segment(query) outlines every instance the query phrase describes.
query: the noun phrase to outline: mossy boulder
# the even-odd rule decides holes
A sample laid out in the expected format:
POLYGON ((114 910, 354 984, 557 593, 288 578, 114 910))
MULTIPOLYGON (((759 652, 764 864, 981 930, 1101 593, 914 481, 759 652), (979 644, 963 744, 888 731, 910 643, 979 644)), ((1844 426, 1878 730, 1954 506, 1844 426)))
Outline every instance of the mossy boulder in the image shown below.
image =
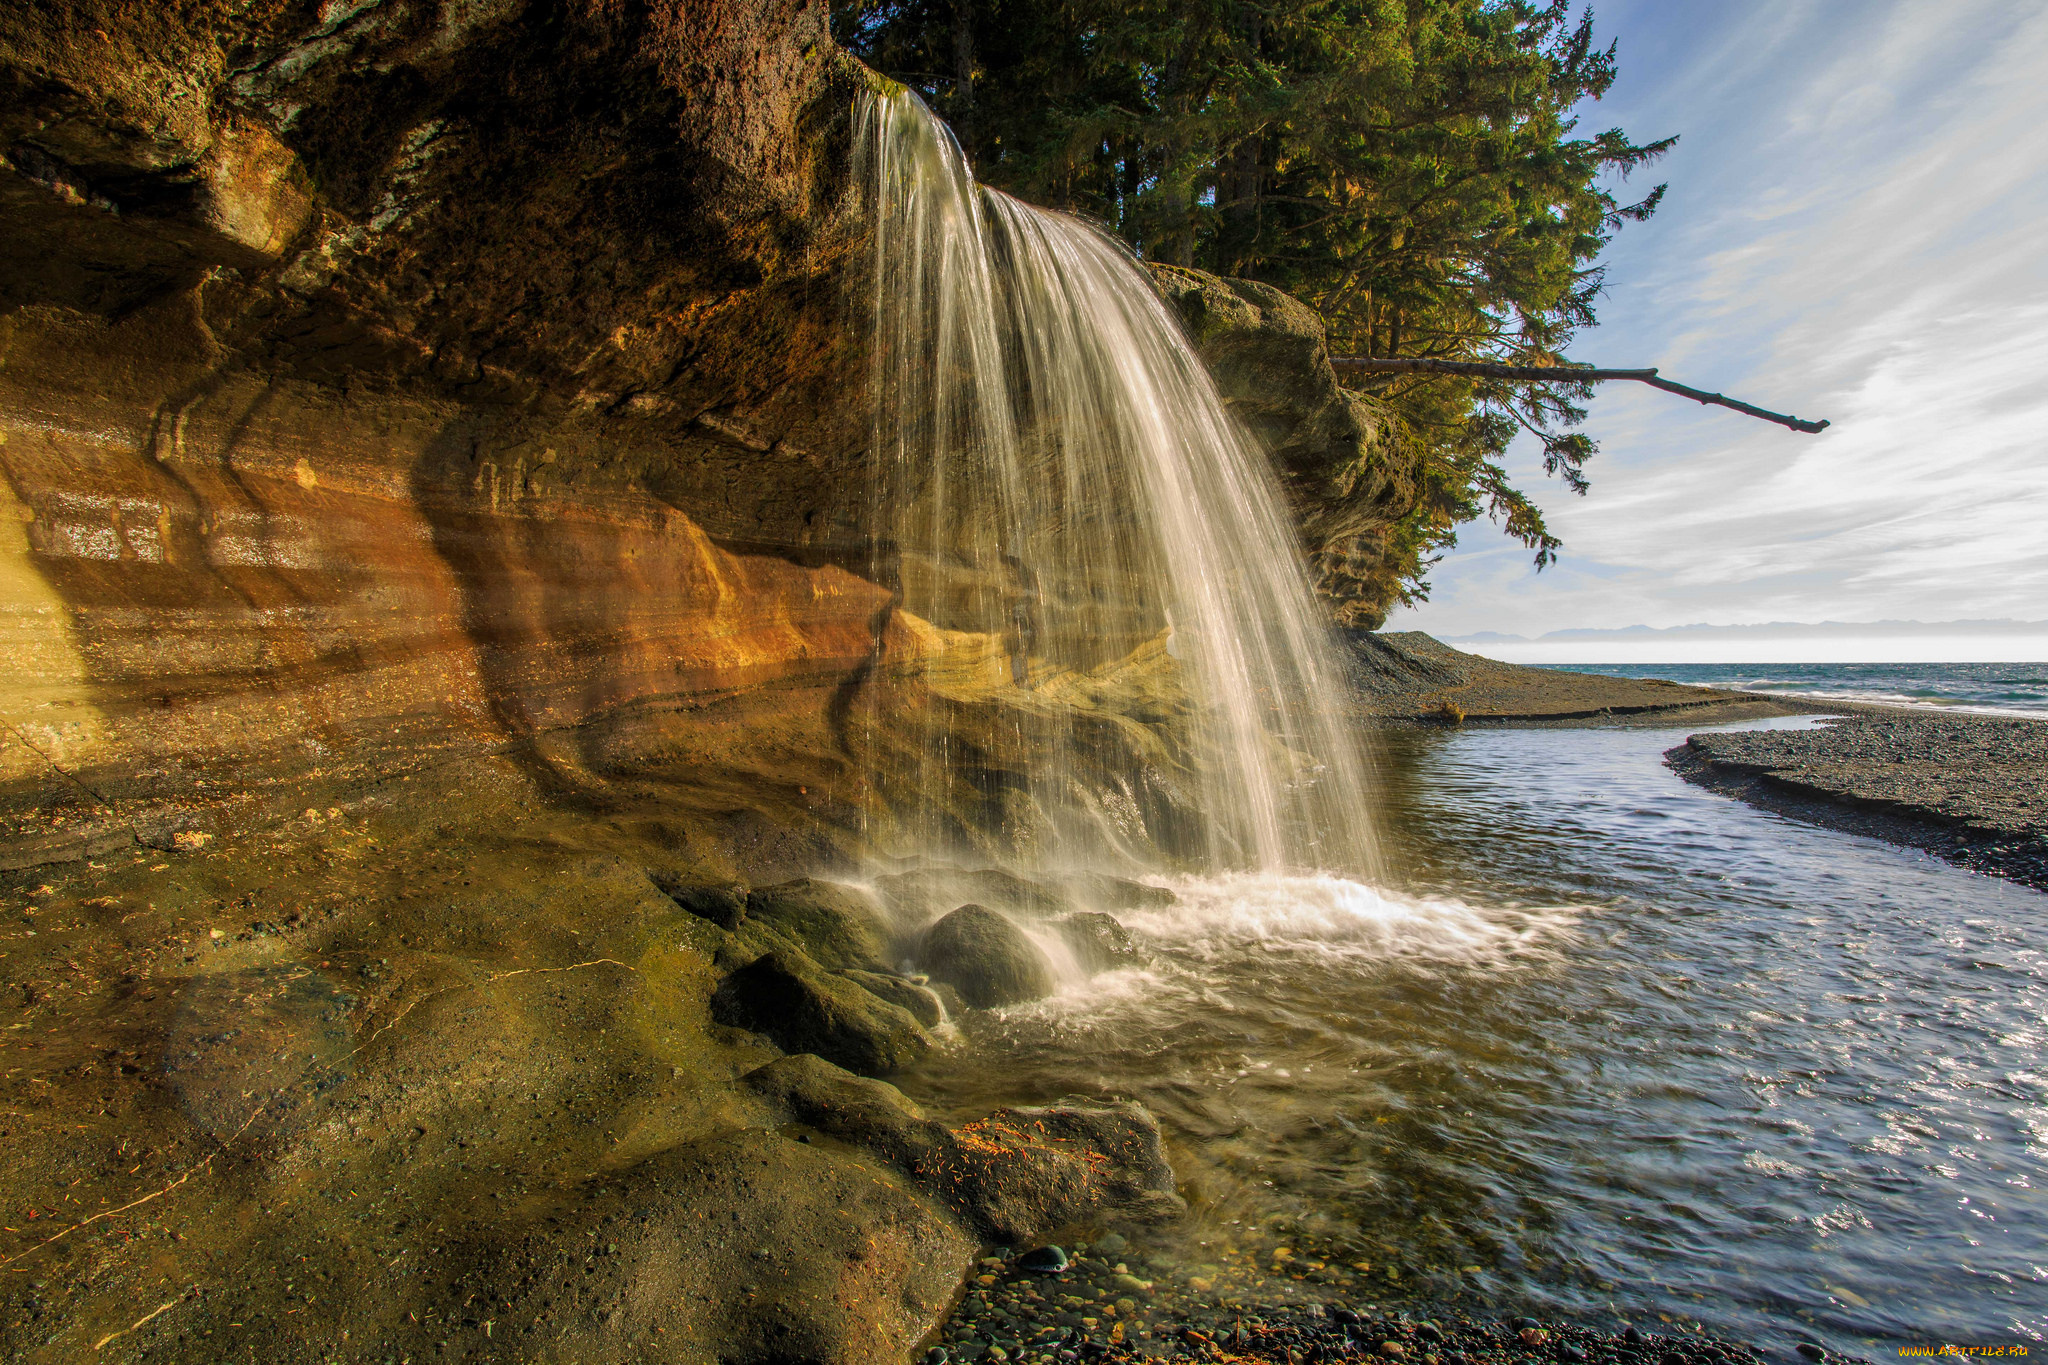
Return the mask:
POLYGON ((728 931, 738 930, 745 918, 748 896, 747 888, 741 885, 693 885, 667 874, 654 874, 651 879, 660 890, 682 908, 728 931))
POLYGON ((761 1033, 789 1053, 812 1053, 858 1074, 875 1075, 901 1070, 922 1058, 933 1044, 915 1015, 852 981, 819 969, 819 965, 795 953, 778 951, 766 954, 729 975, 712 996, 712 1014, 719 1022, 761 1033))
POLYGON ((602 1176, 519 1241, 471 1249, 476 1270, 456 1294, 488 1302, 494 1329, 475 1343, 492 1360, 571 1360, 602 1365, 631 1362, 865 1362, 900 1360, 942 1320, 973 1257, 973 1243, 940 1201, 856 1156, 755 1130, 686 1143, 602 1176))
POLYGON ((810 957, 829 969, 883 970, 887 968, 887 940, 880 911, 872 898, 852 887, 808 877, 750 891, 745 908, 751 922, 769 927, 799 944, 810 957))
POLYGON ((967 904, 944 916, 924 933, 919 950, 919 964, 936 979, 953 987, 968 1005, 978 1008, 991 1008, 1039 999, 1052 993, 1055 984, 1051 966, 1042 950, 1006 916, 979 904, 967 904))
POLYGON ((1013 1245, 1030 1242, 1062 1227, 1084 1222, 1161 1220, 1184 1212, 1154 1119, 1135 1103, 1103 1104, 1071 1099, 1050 1106, 1001 1110, 956 1130, 926 1116, 892 1085, 851 1075, 815 1057, 786 1057, 748 1074, 742 1080, 790 1118, 882 1159, 950 1210, 987 1242, 1013 1245))

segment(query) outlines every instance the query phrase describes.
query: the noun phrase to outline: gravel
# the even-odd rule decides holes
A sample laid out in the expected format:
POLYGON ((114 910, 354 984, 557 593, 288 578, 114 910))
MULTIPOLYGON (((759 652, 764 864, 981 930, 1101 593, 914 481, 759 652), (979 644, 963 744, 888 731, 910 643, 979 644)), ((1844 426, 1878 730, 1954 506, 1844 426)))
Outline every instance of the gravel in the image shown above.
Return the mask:
POLYGON ((1308 1275, 1260 1276, 1232 1266, 1174 1264, 1122 1247, 1112 1258, 1077 1247, 1063 1275, 1025 1270, 1020 1259, 987 1259, 926 1357, 927 1365, 1073 1365, 1079 1362, 1203 1361, 1312 1365, 1343 1361, 1399 1362, 1403 1365, 1549 1365, 1553 1362, 1599 1362, 1610 1365, 1799 1365, 1800 1359, 1852 1362, 1811 1342, 1788 1339, 1766 1350, 1689 1331, 1658 1334, 1632 1324, 1609 1331, 1526 1317, 1490 1321, 1447 1311, 1424 1318, 1342 1299, 1340 1286, 1313 1283, 1308 1275))
POLYGON ((1870 709, 1814 729, 1701 733, 1665 755, 1673 768, 1688 779, 1785 813, 1932 851, 1960 865, 2048 890, 2048 723, 2024 719, 1870 709))

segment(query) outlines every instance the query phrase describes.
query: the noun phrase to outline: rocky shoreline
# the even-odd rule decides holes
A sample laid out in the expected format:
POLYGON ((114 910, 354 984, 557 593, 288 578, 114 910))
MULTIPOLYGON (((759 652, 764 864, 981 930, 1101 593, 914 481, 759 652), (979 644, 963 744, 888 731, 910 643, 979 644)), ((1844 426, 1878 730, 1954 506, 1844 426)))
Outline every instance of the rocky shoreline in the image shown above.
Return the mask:
POLYGON ((1344 1295, 1320 1261, 1294 1260, 1287 1247, 1269 1274, 1249 1266, 1188 1265, 1141 1251, 1118 1233, 1072 1248, 1040 1248, 1019 1257, 987 1257, 957 1309, 925 1354, 926 1365, 1071 1365, 1075 1362, 1254 1361, 1282 1365, 1364 1360, 1421 1365, 1531 1365, 1535 1362, 1612 1362, 1616 1365, 1756 1365, 1760 1362, 1853 1361, 1812 1341, 1791 1340, 1767 1349, 1662 1325, 1661 1333, 1620 1322, 1610 1329, 1521 1317, 1486 1319, 1448 1308, 1397 1311, 1344 1295))
POLYGON ((1848 716, 1810 729, 1697 734, 1666 754, 1668 764, 1685 779, 1786 815, 1930 852, 1965 868, 2048 891, 2048 724, 2024 718, 1915 712, 1904 708, 1836 705, 1827 709, 1848 716))

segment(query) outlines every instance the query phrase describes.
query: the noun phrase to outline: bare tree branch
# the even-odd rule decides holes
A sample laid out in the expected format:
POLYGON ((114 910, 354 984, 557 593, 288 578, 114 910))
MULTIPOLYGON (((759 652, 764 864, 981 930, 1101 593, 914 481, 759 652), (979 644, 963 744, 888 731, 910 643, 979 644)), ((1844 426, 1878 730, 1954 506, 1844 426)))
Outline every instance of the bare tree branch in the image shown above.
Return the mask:
POLYGON ((1381 359, 1333 355, 1331 361, 1336 370, 1360 373, 1432 373, 1473 376, 1519 382, 1595 382, 1607 380, 1634 380, 1709 405, 1721 406, 1802 432, 1817 433, 1830 425, 1828 420, 1810 421, 1762 409, 1718 393, 1703 392, 1659 377, 1657 369, 1606 369, 1574 366, 1530 367, 1488 363, 1421 359, 1381 359))

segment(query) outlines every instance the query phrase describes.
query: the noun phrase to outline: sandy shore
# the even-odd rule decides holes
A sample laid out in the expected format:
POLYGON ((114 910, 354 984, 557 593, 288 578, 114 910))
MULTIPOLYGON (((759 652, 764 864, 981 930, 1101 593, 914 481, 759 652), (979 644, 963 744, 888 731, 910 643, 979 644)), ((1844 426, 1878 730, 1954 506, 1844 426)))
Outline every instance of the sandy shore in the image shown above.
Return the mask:
POLYGON ((1672 767, 1689 780, 1799 818, 1927 850, 1959 865, 2048 890, 2048 723, 2022 718, 1931 713, 1895 707, 1836 706, 1847 718, 1811 729, 1697 734, 1666 755, 1672 767))

